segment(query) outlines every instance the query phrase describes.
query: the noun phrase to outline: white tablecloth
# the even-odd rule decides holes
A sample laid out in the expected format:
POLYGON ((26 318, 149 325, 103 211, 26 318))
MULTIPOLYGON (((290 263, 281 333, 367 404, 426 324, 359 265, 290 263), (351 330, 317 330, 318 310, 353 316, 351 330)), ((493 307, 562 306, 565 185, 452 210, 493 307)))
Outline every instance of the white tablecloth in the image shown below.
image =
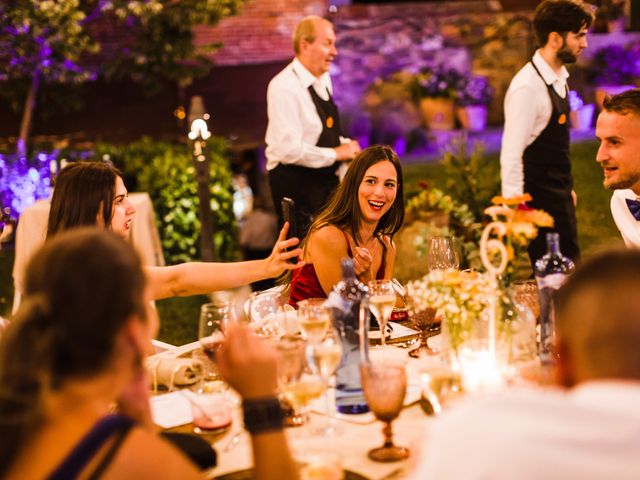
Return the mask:
MULTIPOLYGON (((40 200, 24 210, 20 216, 16 232, 15 255, 13 274, 15 288, 13 309, 14 313, 20 301, 25 270, 29 259, 33 253, 44 241, 47 227, 50 205, 50 200, 40 200)), ((155 222, 155 215, 150 197, 147 193, 131 193, 128 198, 136 210, 129 237, 140 255, 144 265, 160 266, 165 264, 159 235, 155 222)))

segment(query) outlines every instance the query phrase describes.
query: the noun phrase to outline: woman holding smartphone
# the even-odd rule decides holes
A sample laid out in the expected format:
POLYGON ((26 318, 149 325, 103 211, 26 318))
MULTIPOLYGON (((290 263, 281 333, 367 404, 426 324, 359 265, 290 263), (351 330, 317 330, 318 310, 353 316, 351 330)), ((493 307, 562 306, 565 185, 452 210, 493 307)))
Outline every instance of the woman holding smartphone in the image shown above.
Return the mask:
MULTIPOLYGON (((84 226, 96 225, 110 230, 123 238, 127 237, 135 216, 135 210, 127 198, 128 193, 120 172, 111 164, 99 162, 73 162, 62 169, 57 179, 51 202, 47 232, 47 238, 51 238, 64 231, 84 226)), ((286 270, 296 268, 302 265, 290 264, 287 259, 299 257, 301 250, 295 247, 299 241, 295 238, 286 239, 288 225, 285 224, 271 253, 267 258, 241 262, 193 262, 163 267, 144 266, 150 293, 151 301, 174 296, 186 296, 233 288, 268 278, 276 277, 286 270)))

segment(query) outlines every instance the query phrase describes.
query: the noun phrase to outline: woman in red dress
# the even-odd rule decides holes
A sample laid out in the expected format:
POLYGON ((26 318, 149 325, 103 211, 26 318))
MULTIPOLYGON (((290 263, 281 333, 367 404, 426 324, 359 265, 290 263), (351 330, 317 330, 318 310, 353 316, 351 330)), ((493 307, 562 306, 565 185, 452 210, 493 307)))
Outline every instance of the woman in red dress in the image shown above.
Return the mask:
POLYGON ((308 298, 324 298, 341 277, 340 260, 345 257, 352 257, 357 278, 364 283, 374 279, 388 279, 392 277, 396 250, 391 238, 402 226, 404 215, 403 182, 401 165, 395 152, 389 146, 372 146, 359 153, 351 164, 343 180, 323 211, 319 213, 310 228, 309 233, 303 242, 303 259, 306 264, 292 273, 289 304, 296 306, 299 301, 308 298))

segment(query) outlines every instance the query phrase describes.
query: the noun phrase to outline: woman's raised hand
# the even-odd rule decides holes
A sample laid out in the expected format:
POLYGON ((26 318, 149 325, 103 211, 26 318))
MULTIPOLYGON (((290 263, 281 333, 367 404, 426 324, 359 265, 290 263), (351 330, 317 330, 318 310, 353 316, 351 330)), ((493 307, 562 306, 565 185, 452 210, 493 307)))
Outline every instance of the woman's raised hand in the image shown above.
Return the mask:
POLYGON ((221 373, 225 380, 245 399, 263 398, 275 395, 277 388, 277 354, 268 342, 261 340, 251 333, 246 325, 231 323, 227 329, 225 336, 225 340, 220 349, 216 354, 216 358, 221 373))
POLYGON ((280 275, 285 270, 290 270, 299 268, 304 265, 303 261, 299 259, 302 253, 302 248, 292 248, 299 244, 300 240, 295 237, 287 239, 287 235, 290 223, 286 222, 281 230, 277 241, 273 248, 271 255, 265 259, 266 263, 265 270, 269 278, 276 277, 280 275), (297 263, 291 263, 289 259, 298 259, 297 263))
POLYGON ((356 246, 354 250, 353 260, 354 262, 354 271, 356 275, 361 281, 366 282, 372 280, 371 267, 373 258, 370 252, 367 248, 363 247, 356 246))

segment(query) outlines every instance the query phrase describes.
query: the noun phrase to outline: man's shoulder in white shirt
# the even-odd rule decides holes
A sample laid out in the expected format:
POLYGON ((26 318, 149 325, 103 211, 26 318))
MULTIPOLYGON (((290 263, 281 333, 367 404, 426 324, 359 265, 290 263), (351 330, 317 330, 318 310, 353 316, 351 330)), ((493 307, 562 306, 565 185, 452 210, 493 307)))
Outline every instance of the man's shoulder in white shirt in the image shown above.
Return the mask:
POLYGON ((430 429, 414 479, 431 478, 470 479, 490 478, 494 479, 579 478, 605 478, 602 473, 611 473, 611 478, 637 478, 627 470, 631 468, 637 474, 637 449, 640 445, 640 415, 636 406, 640 396, 640 383, 610 381, 585 383, 567 392, 556 390, 523 390, 485 398, 479 398, 457 406, 444 414, 437 425, 430 429), (590 464, 590 474, 576 477, 576 473, 586 473, 585 464, 590 464), (635 440, 625 442, 624 437, 635 440), (609 399, 608 405, 603 399, 609 399))
POLYGON ((631 213, 626 203, 627 199, 637 200, 638 196, 630 189, 620 189, 614 191, 610 202, 611 213, 615 223, 627 247, 632 248, 640 248, 640 224, 631 213))

